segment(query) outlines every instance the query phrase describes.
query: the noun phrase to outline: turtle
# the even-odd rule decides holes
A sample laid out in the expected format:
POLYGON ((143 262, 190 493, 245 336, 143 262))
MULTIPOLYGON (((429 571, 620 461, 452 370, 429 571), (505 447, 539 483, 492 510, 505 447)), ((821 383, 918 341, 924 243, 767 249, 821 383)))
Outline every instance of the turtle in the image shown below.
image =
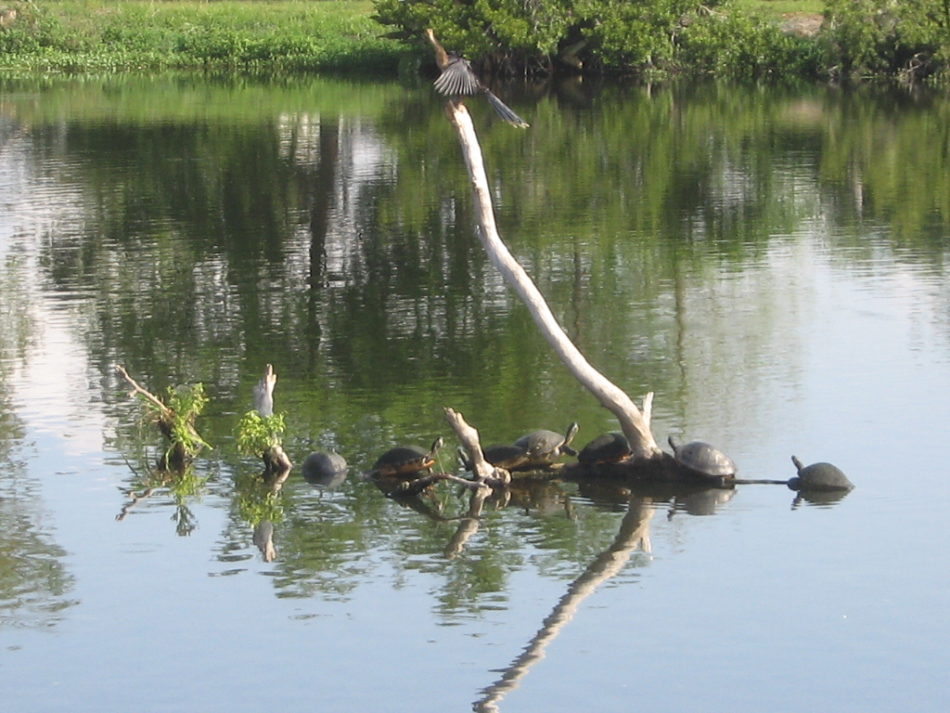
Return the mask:
MULTIPOLYGON (((494 445, 482 450, 483 455, 486 461, 493 466, 507 470, 517 470, 524 467, 528 461, 527 452, 523 447, 514 445, 494 445)), ((459 455, 460 461, 466 470, 472 470, 472 464, 463 450, 459 448, 459 455)))
POLYGON ((677 463, 692 473, 706 479, 716 479, 723 481, 733 478, 736 472, 736 466, 730 457, 710 444, 702 441, 692 441, 678 446, 670 435, 668 441, 674 452, 674 457, 677 463))
POLYGON ((797 476, 792 478, 788 481, 788 487, 795 490, 832 491, 850 491, 854 486, 842 471, 831 463, 819 462, 804 466, 796 456, 792 455, 791 459, 797 470, 797 476))
POLYGON ((624 434, 619 432, 611 432, 597 437, 583 447, 577 456, 579 463, 587 465, 592 465, 617 462, 629 456, 632 452, 628 441, 624 434))
POLYGON ((311 452, 306 458, 301 467, 303 476, 309 483, 326 488, 332 488, 343 482, 348 472, 348 465, 343 457, 336 453, 311 452))
POLYGON ((515 441, 514 446, 525 449, 527 459, 523 468, 542 467, 552 464, 555 458, 561 455, 577 456, 577 451, 569 446, 579 428, 577 422, 572 422, 564 434, 542 429, 525 435, 515 441))
POLYGON ((435 463, 435 454, 442 446, 444 442, 440 435, 432 444, 428 452, 419 446, 405 446, 395 447, 382 454, 375 463, 369 475, 376 476, 387 476, 410 477, 421 471, 428 469, 435 463))

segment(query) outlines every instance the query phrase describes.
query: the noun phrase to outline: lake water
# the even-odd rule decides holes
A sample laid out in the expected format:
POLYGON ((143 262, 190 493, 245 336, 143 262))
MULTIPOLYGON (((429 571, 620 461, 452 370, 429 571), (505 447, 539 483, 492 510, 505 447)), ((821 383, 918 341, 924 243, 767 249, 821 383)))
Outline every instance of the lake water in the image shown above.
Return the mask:
POLYGON ((489 443, 508 443, 529 430, 580 424, 577 446, 617 425, 560 364, 480 250, 459 147, 429 86, 307 79, 172 77, 0 81, 0 691, 16 711, 505 711, 675 712, 946 711, 947 640, 950 365, 950 100, 927 93, 721 87, 639 88, 569 84, 522 91, 499 88, 532 128, 513 130, 473 104, 504 239, 540 286, 570 336, 597 367, 635 398, 654 391, 653 433, 711 441, 732 455, 744 477, 784 479, 795 474, 789 457, 837 463, 858 486, 841 500, 798 501, 785 486, 749 485, 710 494, 643 491, 616 483, 539 482, 518 485, 470 521, 467 493, 444 484, 413 502, 392 500, 359 476, 389 446, 448 437, 440 467, 457 467, 442 406, 459 409, 489 443), (337 449, 351 463, 350 478, 332 490, 311 486, 296 469, 278 494, 268 494, 255 460, 237 455, 233 433, 267 362, 279 373, 275 406, 286 415, 285 449, 298 465, 312 449, 337 449), (211 400, 198 429, 214 447, 181 479, 164 478, 149 469, 162 442, 112 367, 117 363, 156 394, 173 385, 203 382, 211 400))

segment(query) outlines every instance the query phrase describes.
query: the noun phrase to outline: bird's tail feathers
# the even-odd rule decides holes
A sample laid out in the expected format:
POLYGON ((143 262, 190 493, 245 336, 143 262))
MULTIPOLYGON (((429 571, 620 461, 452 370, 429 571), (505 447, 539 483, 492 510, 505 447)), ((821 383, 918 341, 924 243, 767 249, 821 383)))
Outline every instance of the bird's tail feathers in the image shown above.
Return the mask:
POLYGON ((491 105, 500 118, 512 125, 519 128, 526 128, 530 125, 526 122, 488 89, 484 89, 485 95, 491 105))

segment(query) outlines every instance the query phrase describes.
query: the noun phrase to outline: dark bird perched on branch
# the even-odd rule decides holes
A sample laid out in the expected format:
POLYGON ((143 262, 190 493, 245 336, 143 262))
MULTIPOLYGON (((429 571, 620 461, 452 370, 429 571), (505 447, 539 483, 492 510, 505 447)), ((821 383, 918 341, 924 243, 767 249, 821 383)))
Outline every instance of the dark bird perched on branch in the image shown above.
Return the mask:
POLYGON ((530 126, 494 94, 478 79, 469 61, 453 53, 447 53, 434 36, 432 29, 427 29, 425 34, 435 49, 436 61, 441 73, 433 85, 440 94, 455 99, 480 93, 484 95, 500 118, 518 128, 525 128, 530 126))

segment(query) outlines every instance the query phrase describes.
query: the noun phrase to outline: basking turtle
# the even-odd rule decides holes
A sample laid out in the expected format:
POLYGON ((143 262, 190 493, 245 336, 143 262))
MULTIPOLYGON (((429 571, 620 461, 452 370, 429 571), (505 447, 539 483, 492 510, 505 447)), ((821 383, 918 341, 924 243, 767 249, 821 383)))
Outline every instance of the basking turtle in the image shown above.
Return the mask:
POLYGON ((535 431, 519 438, 513 445, 525 449, 527 459, 523 467, 524 469, 548 466, 560 455, 569 455, 576 456, 578 452, 569 446, 578 431, 578 426, 577 422, 572 422, 564 434, 543 429, 535 431))
POLYGON ((440 435, 432 444, 428 451, 416 446, 404 446, 392 448, 381 455, 377 460, 370 472, 370 476, 386 476, 410 477, 421 471, 429 469, 435 462, 435 454, 443 446, 443 440, 440 435))
MULTIPOLYGON (((522 447, 514 445, 496 445, 483 449, 483 456, 488 463, 496 467, 511 471, 524 467, 528 462, 527 451, 522 447)), ((472 470, 472 464, 463 450, 459 448, 459 458, 465 470, 472 470)))
POLYGON ((301 467, 303 476, 309 483, 326 488, 331 488, 340 484, 346 477, 348 470, 348 465, 343 457, 336 453, 313 452, 307 456, 301 467))
POLYGON ((614 463, 624 459, 632 453, 628 440, 621 432, 611 432, 597 437, 583 447, 577 456, 579 463, 587 465, 593 465, 605 463, 614 463))
POLYGON ((788 481, 788 487, 794 490, 835 491, 844 491, 851 490, 854 486, 841 470, 832 464, 825 462, 820 462, 804 466, 794 454, 791 459, 799 474, 788 481))
POLYGON ((674 457, 677 463, 692 473, 703 478, 712 479, 723 481, 733 478, 736 472, 736 467, 731 458, 708 443, 701 441, 693 441, 678 446, 670 435, 668 441, 674 452, 674 457))

